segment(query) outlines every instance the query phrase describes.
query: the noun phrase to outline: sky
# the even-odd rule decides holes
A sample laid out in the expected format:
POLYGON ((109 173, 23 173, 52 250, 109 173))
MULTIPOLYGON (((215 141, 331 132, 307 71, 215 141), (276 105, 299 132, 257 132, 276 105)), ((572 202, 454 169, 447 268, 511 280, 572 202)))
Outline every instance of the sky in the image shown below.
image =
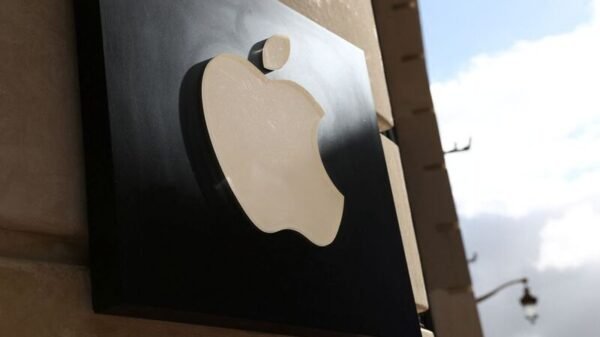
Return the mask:
POLYGON ((478 260, 470 265, 475 294, 480 294, 508 280, 525 276, 529 278, 532 293, 539 298, 540 317, 536 325, 529 324, 524 318, 518 302, 523 290, 517 285, 478 305, 485 337, 600 337, 600 186, 600 0, 419 0, 432 95, 440 127, 442 142, 447 149, 466 143, 472 137, 472 149, 468 152, 446 155, 446 162, 460 218, 467 256, 478 253, 478 260))

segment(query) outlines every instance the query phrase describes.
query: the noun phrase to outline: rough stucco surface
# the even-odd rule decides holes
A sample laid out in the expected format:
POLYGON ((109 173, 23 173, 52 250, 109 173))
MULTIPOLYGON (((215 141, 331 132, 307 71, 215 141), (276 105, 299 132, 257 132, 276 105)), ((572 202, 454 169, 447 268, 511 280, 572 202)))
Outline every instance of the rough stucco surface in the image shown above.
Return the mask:
POLYGON ((381 130, 387 130, 394 125, 382 60, 374 18, 370 0, 279 0, 283 3, 301 13, 360 48, 364 50, 371 83, 372 90, 375 101, 375 107, 378 114, 378 123, 381 130))
POLYGON ((377 0, 372 2, 376 20, 384 65, 394 119, 397 125, 403 124, 401 118, 412 118, 414 113, 424 111, 428 113, 433 112, 433 105, 431 97, 424 54, 418 9, 418 1, 377 0))
POLYGON ((69 236, 85 236, 85 225, 82 147, 79 111, 74 29, 72 14, 72 1, 66 0, 3 0, 0 12, 0 95, 0 188, 0 228, 69 236))
POLYGON ((456 292, 449 292, 444 290, 438 289, 430 291, 430 301, 436 305, 432 305, 432 315, 444 318, 434 320, 437 336, 448 337, 462 336, 469 337, 483 337, 473 292, 470 288, 465 290, 456 292))

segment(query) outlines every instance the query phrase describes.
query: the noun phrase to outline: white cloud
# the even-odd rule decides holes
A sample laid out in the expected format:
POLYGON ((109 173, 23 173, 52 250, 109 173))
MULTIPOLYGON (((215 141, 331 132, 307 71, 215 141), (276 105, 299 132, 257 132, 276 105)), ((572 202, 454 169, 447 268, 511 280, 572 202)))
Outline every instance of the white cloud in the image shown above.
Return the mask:
MULTIPOLYGON (((471 152, 449 155, 446 159, 459 212, 466 217, 486 213, 518 217, 537 212, 552 212, 563 217, 548 223, 544 233, 554 233, 574 219, 588 224, 596 213, 584 212, 577 205, 589 205, 600 209, 600 0, 595 0, 595 18, 571 32, 532 41, 520 41, 506 51, 492 55, 481 55, 472 59, 468 67, 454 79, 432 84, 432 92, 439 120, 442 139, 446 148, 450 148, 455 141, 463 141, 472 135, 473 145, 471 152), (587 221, 582 216, 590 217, 587 221)), ((548 267, 576 264, 575 259, 587 259, 578 253, 562 258, 552 252, 540 260, 541 265, 548 267)), ((553 234, 546 234, 541 244, 545 247, 561 246, 553 234)), ((591 226, 575 224, 580 231, 594 230, 591 226)))
POLYGON ((567 210, 562 217, 548 221, 541 234, 542 243, 538 268, 542 270, 549 268, 563 269, 579 267, 586 263, 593 262, 600 260, 600 245, 597 243, 600 238, 600 211, 596 210, 590 205, 580 205, 567 210))

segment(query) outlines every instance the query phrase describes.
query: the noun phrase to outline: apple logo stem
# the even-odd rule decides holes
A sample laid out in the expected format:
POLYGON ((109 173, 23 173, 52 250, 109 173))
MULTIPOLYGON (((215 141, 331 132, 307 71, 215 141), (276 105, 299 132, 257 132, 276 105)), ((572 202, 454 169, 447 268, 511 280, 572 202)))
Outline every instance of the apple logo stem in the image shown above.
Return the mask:
POLYGON ((263 75, 265 71, 281 69, 291 56, 290 40, 286 37, 276 35, 266 40, 261 48, 250 53, 249 60, 230 54, 220 54, 209 61, 202 76, 201 93, 202 106, 210 140, 222 171, 233 193, 249 219, 263 232, 272 233, 287 229, 296 231, 318 246, 328 246, 336 237, 341 221, 344 205, 344 197, 331 181, 322 162, 317 141, 319 122, 326 113, 310 93, 297 83, 286 80, 270 80, 263 75))

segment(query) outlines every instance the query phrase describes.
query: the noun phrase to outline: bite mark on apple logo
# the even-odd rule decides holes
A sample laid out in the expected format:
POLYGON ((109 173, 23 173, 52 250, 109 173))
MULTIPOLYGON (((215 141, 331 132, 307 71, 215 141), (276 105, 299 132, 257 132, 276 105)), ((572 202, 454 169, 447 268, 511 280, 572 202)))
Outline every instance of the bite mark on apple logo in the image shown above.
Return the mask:
MULTIPOLYGON (((201 101, 210 140, 222 171, 233 193, 249 219, 263 232, 272 233, 287 229, 297 231, 317 246, 326 246, 333 242, 340 226, 344 205, 344 197, 333 184, 323 164, 318 147, 318 125, 325 112, 309 92, 297 83, 286 80, 270 80, 252 63, 241 57, 229 54, 220 54, 209 61, 203 73, 201 85, 201 101)), ((289 39, 276 36, 277 40, 265 43, 263 59, 268 67, 278 69, 285 64, 289 55, 289 39)))

